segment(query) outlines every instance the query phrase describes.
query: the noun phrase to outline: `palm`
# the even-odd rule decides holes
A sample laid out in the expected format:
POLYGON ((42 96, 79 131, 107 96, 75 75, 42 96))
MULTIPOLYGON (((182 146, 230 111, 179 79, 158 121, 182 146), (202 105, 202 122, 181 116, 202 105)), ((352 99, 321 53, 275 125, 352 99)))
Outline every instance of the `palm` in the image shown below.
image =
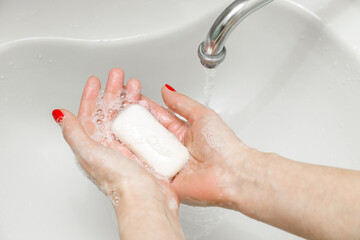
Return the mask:
MULTIPOLYGON (((133 179, 127 181, 135 184, 134 188, 145 189, 149 191, 159 183, 166 191, 169 196, 175 196, 168 182, 156 178, 145 169, 135 162, 123 157, 123 155, 136 160, 136 156, 123 144, 114 137, 109 128, 113 120, 118 114, 120 105, 113 106, 114 103, 123 105, 141 102, 141 95, 140 93, 141 85, 139 81, 135 79, 130 79, 125 87, 124 84, 124 76, 121 69, 113 69, 110 73, 104 93, 102 103, 99 107, 98 100, 101 88, 100 80, 95 77, 90 77, 86 83, 81 101, 77 120, 78 119, 82 129, 86 132, 82 136, 78 135, 74 139, 67 137, 70 145, 73 146, 78 145, 77 142, 86 142, 89 136, 93 139, 90 149, 78 156, 79 162, 84 169, 97 183, 106 194, 111 193, 102 186, 104 185, 109 187, 118 182, 113 180, 125 178, 133 179), (99 132, 106 133, 100 136, 95 135, 99 132), (92 159, 91 163, 87 159, 92 159)), ((72 132, 77 121, 76 119, 70 125, 74 125, 71 127, 66 127, 66 136, 75 136, 72 132)), ((77 146, 72 148, 77 152, 83 152, 85 148, 77 146)))
POLYGON ((101 88, 100 81, 95 77, 90 77, 84 89, 79 111, 78 116, 81 121, 84 128, 89 135, 96 141, 106 146, 119 151, 123 154, 131 158, 135 158, 134 154, 122 143, 116 140, 115 136, 110 132, 110 124, 118 114, 120 105, 136 102, 140 100, 140 93, 141 85, 139 81, 135 79, 131 79, 124 87, 124 79, 123 72, 119 69, 113 69, 109 74, 109 76, 105 90, 100 105, 99 97, 101 88), (118 105, 115 108, 114 105, 118 105))
POLYGON ((179 140, 185 144, 191 154, 191 158, 187 167, 178 174, 173 181, 172 185, 178 196, 184 203, 204 205, 215 204, 212 199, 217 199, 218 187, 216 181, 217 172, 221 170, 218 163, 224 160, 221 154, 222 143, 220 141, 234 137, 236 136, 233 133, 215 112, 202 106, 202 109, 197 112, 202 116, 191 122, 191 125, 177 118, 173 113, 147 98, 143 96, 140 98, 148 102, 156 117, 166 128, 177 136, 179 140), (213 129, 220 129, 214 132, 213 129))

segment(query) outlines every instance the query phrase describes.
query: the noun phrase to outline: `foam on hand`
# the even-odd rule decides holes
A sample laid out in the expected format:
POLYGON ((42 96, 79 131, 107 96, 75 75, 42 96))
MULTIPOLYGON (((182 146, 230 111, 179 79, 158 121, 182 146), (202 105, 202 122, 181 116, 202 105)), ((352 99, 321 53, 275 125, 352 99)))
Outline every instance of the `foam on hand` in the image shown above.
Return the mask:
POLYGON ((186 147, 177 139, 175 135, 170 132, 161 124, 154 117, 147 109, 137 104, 132 104, 119 113, 119 114, 112 124, 112 131, 118 139, 122 141, 134 154, 151 167, 158 173, 168 178, 171 178, 177 174, 185 165, 189 159, 190 155, 186 147))

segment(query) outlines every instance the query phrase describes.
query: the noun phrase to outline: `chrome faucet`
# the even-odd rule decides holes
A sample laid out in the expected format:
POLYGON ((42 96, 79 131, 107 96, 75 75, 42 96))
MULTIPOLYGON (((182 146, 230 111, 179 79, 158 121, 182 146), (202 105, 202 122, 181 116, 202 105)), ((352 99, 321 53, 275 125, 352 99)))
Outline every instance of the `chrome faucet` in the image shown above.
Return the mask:
POLYGON ((198 55, 202 64, 208 68, 214 68, 218 65, 225 59, 226 53, 225 42, 230 34, 240 22, 253 12, 257 10, 265 5, 269 3, 274 0, 236 0, 225 9, 216 20, 212 26, 204 42, 199 45, 198 51, 198 55))

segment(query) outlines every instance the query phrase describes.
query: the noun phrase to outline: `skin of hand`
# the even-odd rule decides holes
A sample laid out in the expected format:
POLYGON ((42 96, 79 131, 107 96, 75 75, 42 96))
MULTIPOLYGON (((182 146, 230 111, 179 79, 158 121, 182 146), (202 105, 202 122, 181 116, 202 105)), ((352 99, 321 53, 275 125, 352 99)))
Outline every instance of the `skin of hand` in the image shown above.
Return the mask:
MULTIPOLYGON (((129 150, 118 142, 95 142, 90 136, 95 132, 95 126, 91 118, 97 110, 97 101, 101 88, 100 80, 95 77, 90 77, 86 84, 81 101, 78 118, 64 108, 60 110, 61 114, 57 116, 56 120, 62 128, 63 136, 76 156, 79 164, 93 182, 112 200, 117 217, 119 230, 121 239, 184 239, 178 218, 178 199, 168 181, 157 178, 137 162, 128 157, 132 156, 129 150)), ((125 101, 139 101, 141 85, 137 79, 130 79, 124 88, 124 72, 120 69, 112 69, 109 74, 104 96, 104 111, 112 111, 108 105, 125 90, 125 101)))
MULTIPOLYGON (((167 110, 144 96, 140 96, 140 84, 129 85, 133 80, 129 80, 127 91, 132 85, 137 98, 148 102, 156 118, 185 144, 191 155, 188 166, 179 173, 172 182, 172 188, 179 197, 181 201, 193 205, 199 205, 208 206, 212 205, 221 206, 239 211, 251 217, 308 239, 359 239, 360 229, 360 172, 356 171, 307 164, 293 161, 272 153, 263 153, 244 145, 214 111, 179 93, 163 86, 162 95, 165 103, 171 111, 167 110), (185 118, 187 122, 180 120, 172 112, 176 113, 185 118)), ((127 223, 119 226, 120 233, 130 229, 134 223, 122 217, 127 210, 136 209, 136 207, 125 207, 135 199, 140 198, 138 192, 120 190, 128 187, 114 187, 119 184, 127 186, 134 181, 123 177, 124 181, 119 181, 120 177, 112 177, 120 174, 114 170, 124 168, 125 164, 114 165, 106 170, 91 172, 93 163, 84 157, 84 168, 95 181, 106 183, 101 185, 106 186, 108 190, 113 188, 122 193, 120 199, 124 199, 123 210, 117 210, 118 221, 127 223)), ((86 151, 81 153, 80 149, 90 149, 94 146, 80 146, 89 143, 79 138, 70 145, 78 156, 86 155, 86 151)), ((81 128, 77 126, 66 135, 84 135, 92 130, 91 123, 77 119, 76 123, 85 129, 79 134, 73 131, 81 128)), ((164 201, 167 197, 157 198, 159 192, 163 192, 167 195, 172 192, 160 187, 154 187, 154 202, 160 202, 159 206, 165 206, 164 201)), ((148 188, 148 178, 140 174, 141 169, 127 171, 132 172, 138 171, 145 184, 141 187, 136 180, 133 186, 148 188)), ((64 122, 76 118, 64 110, 63 131, 65 131, 64 122)), ((112 146, 116 153, 120 151, 127 156, 132 156, 121 146, 112 146)), ((171 223, 168 229, 177 229, 178 224, 169 217, 171 223)), ((92 90, 85 90, 83 98, 90 98, 92 90)), ((151 218, 163 220, 156 210, 151 218)), ((100 89, 100 87, 90 84, 89 88, 100 89)), ((153 209, 152 205, 150 200, 148 209, 153 209)), ((99 158, 105 155, 99 151, 99 158)), ((84 107, 84 112, 88 111, 88 107, 84 107)), ((165 223, 156 225, 165 227, 165 223)), ((165 212, 161 212, 166 216, 170 215, 165 212)), ((134 205, 138 205, 139 201, 135 201, 134 205)), ((135 211, 134 215, 140 214, 135 211)), ((133 217, 134 221, 139 218, 133 217)))
POLYGON ((188 166, 179 173, 172 182, 172 186, 183 203, 192 205, 211 206, 223 206, 226 204, 224 200, 224 188, 230 185, 231 179, 226 177, 230 168, 227 159, 233 159, 233 156, 242 156, 250 149, 240 141, 235 134, 215 112, 188 97, 165 87, 162 88, 162 96, 165 103, 169 108, 171 112, 142 95, 141 99, 148 102, 155 116, 167 129, 175 134, 178 138, 189 150, 191 157, 188 166), (186 122, 176 117, 171 111, 177 113, 186 119, 186 122))
POLYGON ((264 153, 249 147, 242 143, 231 130, 214 111, 187 97, 177 92, 171 87, 162 87, 162 98, 169 109, 185 118, 188 122, 182 121, 169 111, 143 96, 142 99, 148 101, 158 120, 185 144, 191 155, 188 166, 177 175, 171 184, 182 202, 190 204, 207 206, 212 205, 220 206, 236 210, 251 217, 308 239, 360 239, 360 171, 348 170, 298 162, 285 158, 273 153, 264 153))

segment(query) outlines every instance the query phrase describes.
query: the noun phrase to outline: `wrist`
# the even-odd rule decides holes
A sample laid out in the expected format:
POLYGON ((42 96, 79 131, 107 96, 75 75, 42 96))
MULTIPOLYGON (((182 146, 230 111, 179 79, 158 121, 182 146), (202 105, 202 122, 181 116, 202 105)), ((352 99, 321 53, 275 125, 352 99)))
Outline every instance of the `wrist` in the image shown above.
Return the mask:
POLYGON ((183 239, 182 231, 178 217, 178 209, 179 203, 172 193, 163 189, 157 189, 159 190, 156 195, 152 192, 146 193, 140 193, 137 191, 130 190, 123 192, 117 203, 114 206, 115 211, 118 223, 118 226, 121 239, 168 239, 169 235, 173 237, 170 239, 183 239))
POLYGON ((226 162, 226 175, 221 181, 225 182, 221 188, 222 192, 223 199, 221 205, 227 208, 232 209, 243 212, 243 213, 247 212, 248 201, 251 201, 251 192, 258 183, 258 178, 261 177, 265 169, 264 163, 266 158, 268 154, 257 150, 247 146, 245 144, 241 143, 226 162))
POLYGON ((149 178, 151 179, 138 179, 138 181, 147 181, 146 186, 140 186, 133 184, 130 182, 121 185, 120 191, 111 191, 108 196, 112 202, 115 209, 116 213, 127 212, 138 209, 136 208, 146 209, 150 211, 162 213, 166 212, 177 217, 179 205, 178 200, 176 196, 171 189, 169 183, 160 181, 161 180, 149 178))

